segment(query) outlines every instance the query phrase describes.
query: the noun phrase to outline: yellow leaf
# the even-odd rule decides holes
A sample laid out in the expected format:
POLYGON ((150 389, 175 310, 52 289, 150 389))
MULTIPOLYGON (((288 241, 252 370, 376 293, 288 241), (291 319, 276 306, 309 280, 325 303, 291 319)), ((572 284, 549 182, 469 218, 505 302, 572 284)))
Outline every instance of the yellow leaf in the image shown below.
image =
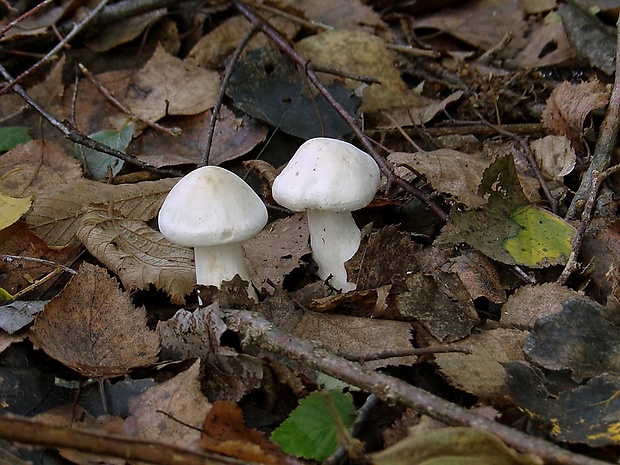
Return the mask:
POLYGON ((33 201, 33 197, 17 198, 0 194, 0 230, 4 229, 11 225, 20 219, 21 216, 28 211, 33 201))

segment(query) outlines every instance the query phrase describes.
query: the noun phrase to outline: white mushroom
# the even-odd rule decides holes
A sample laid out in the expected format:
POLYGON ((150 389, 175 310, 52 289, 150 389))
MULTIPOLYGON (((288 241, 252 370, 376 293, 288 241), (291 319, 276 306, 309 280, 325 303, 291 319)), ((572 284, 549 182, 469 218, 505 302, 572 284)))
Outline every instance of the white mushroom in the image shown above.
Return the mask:
POLYGON ((380 182, 380 170, 371 156, 350 144, 339 140, 327 138, 313 138, 302 144, 285 168, 275 179, 272 190, 273 198, 281 205, 294 211, 307 211, 313 257, 319 267, 318 274, 323 280, 331 276, 331 285, 346 292, 355 289, 355 284, 348 281, 344 263, 356 253, 361 241, 361 233, 350 212, 363 208, 373 199, 380 182))
MULTIPOLYGON (((265 206, 260 198, 241 178, 229 171, 216 166, 206 166, 194 170, 180 180, 170 191, 161 208, 158 218, 160 231, 169 241, 175 244, 194 248, 197 284, 221 286, 222 281, 230 280, 237 274, 243 279, 250 282, 241 242, 256 236, 266 224, 268 216, 265 206)), ((247 290, 250 297, 258 300, 253 288, 250 284, 247 290)))

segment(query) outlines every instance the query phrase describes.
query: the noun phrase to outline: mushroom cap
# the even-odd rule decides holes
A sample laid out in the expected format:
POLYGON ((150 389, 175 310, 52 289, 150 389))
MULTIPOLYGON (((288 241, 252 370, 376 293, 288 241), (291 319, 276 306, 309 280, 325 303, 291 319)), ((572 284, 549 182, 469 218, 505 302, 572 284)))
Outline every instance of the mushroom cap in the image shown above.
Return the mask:
POLYGON ((349 143, 335 139, 325 138, 313 138, 302 144, 286 166, 274 181, 272 189, 273 198, 281 205, 293 211, 316 210, 343 211, 353 211, 363 208, 373 199, 380 182, 380 172, 376 163, 370 155, 349 143))
POLYGON ((225 169, 214 166, 205 166, 192 171, 180 180, 171 190, 163 203, 158 216, 159 228, 162 234, 172 243, 190 247, 210 246, 244 241, 256 235, 266 224, 268 217, 266 207, 258 195, 240 177, 225 169))

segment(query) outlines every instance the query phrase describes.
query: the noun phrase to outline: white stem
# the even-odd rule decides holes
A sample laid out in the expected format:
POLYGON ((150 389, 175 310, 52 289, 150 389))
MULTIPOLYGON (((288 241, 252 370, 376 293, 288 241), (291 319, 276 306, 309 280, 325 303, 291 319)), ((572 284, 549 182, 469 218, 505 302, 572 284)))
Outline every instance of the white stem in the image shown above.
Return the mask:
POLYGON ((348 282, 344 263, 354 255, 359 247, 361 240, 361 233, 354 221, 349 211, 338 212, 317 210, 308 210, 308 220, 313 258, 319 267, 318 274, 323 280, 332 275, 330 282, 332 286, 345 292, 355 289, 355 284, 348 282))
MULTIPOLYGON (((237 274, 244 280, 250 283, 249 274, 246 267, 243 249, 240 242, 220 245, 198 247, 194 247, 196 275, 197 284, 210 285, 220 288, 222 281, 230 281, 237 274)), ((258 303, 258 298, 251 284, 247 288, 248 296, 254 299, 258 303)))

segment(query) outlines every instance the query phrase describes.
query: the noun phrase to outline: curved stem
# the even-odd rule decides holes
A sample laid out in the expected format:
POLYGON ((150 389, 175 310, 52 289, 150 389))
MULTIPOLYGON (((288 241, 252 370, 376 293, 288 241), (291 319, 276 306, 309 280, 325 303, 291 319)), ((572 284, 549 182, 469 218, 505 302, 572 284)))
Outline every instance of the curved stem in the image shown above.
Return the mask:
POLYGON ((258 302, 257 296, 251 284, 248 271, 245 262, 245 257, 241 243, 231 243, 222 245, 194 247, 196 275, 197 284, 210 285, 220 288, 223 281, 230 281, 237 274, 245 281, 249 283, 247 288, 248 296, 254 299, 258 302))
POLYGON ((313 258, 319 267, 318 274, 322 279, 326 279, 331 275, 330 285, 345 292, 355 289, 356 285, 347 281, 347 274, 344 263, 354 255, 359 247, 361 240, 361 232, 352 218, 351 212, 345 211, 340 212, 316 210, 308 210, 308 220, 313 258))

